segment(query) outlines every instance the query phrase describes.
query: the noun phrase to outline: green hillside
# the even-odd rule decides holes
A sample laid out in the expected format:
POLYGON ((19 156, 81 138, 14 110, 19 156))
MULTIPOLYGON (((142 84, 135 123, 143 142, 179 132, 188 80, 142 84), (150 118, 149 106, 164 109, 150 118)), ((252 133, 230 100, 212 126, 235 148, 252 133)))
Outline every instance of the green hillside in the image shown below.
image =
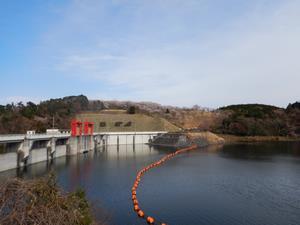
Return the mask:
POLYGON ((172 124, 163 118, 153 117, 141 114, 112 113, 81 113, 76 116, 76 118, 82 121, 87 121, 94 122, 95 126, 95 132, 116 132, 121 131, 125 132, 140 131, 178 131, 179 129, 178 127, 172 124))

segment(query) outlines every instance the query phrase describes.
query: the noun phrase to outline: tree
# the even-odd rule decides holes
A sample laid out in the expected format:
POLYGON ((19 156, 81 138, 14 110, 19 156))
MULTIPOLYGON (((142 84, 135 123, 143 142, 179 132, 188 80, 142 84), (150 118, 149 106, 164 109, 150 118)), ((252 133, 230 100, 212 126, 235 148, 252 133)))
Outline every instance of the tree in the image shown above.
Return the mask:
POLYGON ((20 111, 23 116, 28 118, 31 119, 36 115, 37 111, 37 105, 32 102, 27 102, 26 107, 21 108, 21 110, 20 111))
POLYGON ((135 114, 136 112, 136 107, 134 106, 130 106, 127 111, 129 114, 135 114))

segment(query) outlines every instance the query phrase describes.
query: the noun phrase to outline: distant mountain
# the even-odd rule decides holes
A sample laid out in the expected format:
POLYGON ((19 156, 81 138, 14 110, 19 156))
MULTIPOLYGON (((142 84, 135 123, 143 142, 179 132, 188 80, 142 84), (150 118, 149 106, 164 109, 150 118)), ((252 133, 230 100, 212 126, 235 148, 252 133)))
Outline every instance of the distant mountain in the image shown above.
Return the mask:
POLYGON ((35 130, 39 132, 44 132, 47 128, 51 128, 53 124, 53 117, 55 127, 62 129, 70 129, 70 120, 81 113, 95 113, 104 112, 103 110, 119 109, 134 113, 147 115, 156 118, 162 118, 166 120, 180 128, 190 130, 212 131, 218 133, 238 135, 261 135, 300 136, 300 103, 296 102, 288 105, 286 109, 268 105, 256 104, 250 104, 232 105, 220 108, 216 110, 211 110, 197 106, 190 108, 183 108, 171 106, 164 106, 156 103, 150 102, 112 101, 90 100, 84 95, 80 95, 48 100, 37 104, 30 102, 23 104, 22 102, 14 104, 0 105, 0 133, 23 133, 29 130, 35 130))

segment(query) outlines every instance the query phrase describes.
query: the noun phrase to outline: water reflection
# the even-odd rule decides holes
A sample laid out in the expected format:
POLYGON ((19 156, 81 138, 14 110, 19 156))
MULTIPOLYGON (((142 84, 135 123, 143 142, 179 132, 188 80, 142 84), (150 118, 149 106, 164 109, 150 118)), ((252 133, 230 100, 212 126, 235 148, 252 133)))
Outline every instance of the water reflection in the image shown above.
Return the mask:
MULTIPOLYGON (((300 164, 299 143, 286 143, 265 143, 213 146, 179 155, 162 166, 149 171, 144 177, 138 192, 140 203, 145 211, 170 224, 175 225, 194 224, 209 225, 213 224, 234 225, 244 224, 249 225, 265 224, 280 225, 295 225, 300 223, 300 164)), ((135 225, 144 224, 144 220, 140 220, 133 211, 130 199, 130 191, 132 183, 138 170, 163 156, 174 149, 156 148, 151 148, 147 145, 139 145, 133 146, 119 145, 100 149, 96 151, 74 156, 58 158, 51 163, 40 163, 28 167, 26 172, 21 172, 19 175, 25 178, 43 176, 51 170, 56 172, 59 184, 66 190, 73 190, 79 187, 84 188, 90 201, 98 202, 112 214, 110 224, 122 225, 126 224, 135 225)), ((0 177, 18 176, 16 169, 0 174, 0 177)))
POLYGON ((239 144, 225 145, 220 152, 220 156, 224 157, 240 159, 247 160, 274 160, 274 156, 290 156, 300 158, 300 147, 299 149, 300 143, 298 142, 264 142, 262 143, 251 143, 239 144))

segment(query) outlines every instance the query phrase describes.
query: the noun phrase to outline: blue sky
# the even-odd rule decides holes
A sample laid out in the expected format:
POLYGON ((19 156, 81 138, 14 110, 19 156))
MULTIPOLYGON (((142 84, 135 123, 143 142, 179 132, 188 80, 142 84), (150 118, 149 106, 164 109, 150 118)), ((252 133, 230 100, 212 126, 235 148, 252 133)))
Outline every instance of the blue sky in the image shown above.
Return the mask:
POLYGON ((300 56, 300 1, 291 0, 156 0, 35 0, 0 0, 0 76, 1 80, 0 103, 34 100, 36 102, 50 98, 81 94, 85 94, 91 99, 111 99, 141 101, 152 101, 164 104, 183 106, 191 106, 195 104, 208 107, 216 107, 230 104, 245 103, 260 103, 271 104, 285 107, 288 103, 300 100, 300 56))

